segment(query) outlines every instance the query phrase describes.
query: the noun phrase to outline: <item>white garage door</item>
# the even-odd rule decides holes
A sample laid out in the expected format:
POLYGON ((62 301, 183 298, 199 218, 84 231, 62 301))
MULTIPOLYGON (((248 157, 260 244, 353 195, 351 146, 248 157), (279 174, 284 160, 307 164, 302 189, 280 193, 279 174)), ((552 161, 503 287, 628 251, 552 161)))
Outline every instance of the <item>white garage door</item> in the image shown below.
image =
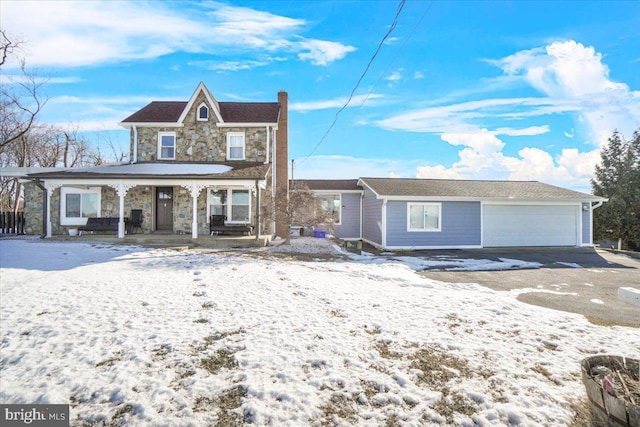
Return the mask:
POLYGON ((488 247, 519 246, 577 246, 577 220, 578 210, 576 206, 500 205, 483 205, 483 246, 488 247))

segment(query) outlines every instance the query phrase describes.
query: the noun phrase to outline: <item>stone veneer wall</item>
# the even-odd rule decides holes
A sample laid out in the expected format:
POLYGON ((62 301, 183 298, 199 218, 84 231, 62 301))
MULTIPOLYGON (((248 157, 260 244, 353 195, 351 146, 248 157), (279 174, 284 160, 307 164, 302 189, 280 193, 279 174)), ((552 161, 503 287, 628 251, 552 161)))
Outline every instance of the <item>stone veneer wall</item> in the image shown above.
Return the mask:
MULTIPOLYGON (((153 232, 153 210, 155 195, 152 187, 148 186, 133 187, 128 191, 124 201, 124 216, 131 217, 131 209, 142 209, 143 215, 142 232, 146 234, 153 232)), ((25 183, 25 213, 27 217, 26 234, 44 234, 42 227, 43 218, 42 201, 42 191, 32 183, 25 183)), ((192 203, 190 192, 182 187, 173 187, 174 193, 173 207, 174 211, 174 220, 173 231, 177 233, 182 232, 191 235, 192 203)), ((119 198, 113 188, 104 185, 101 192, 101 217, 117 217, 119 213, 119 198)), ((60 226, 60 189, 58 188, 51 195, 51 213, 52 235, 65 235, 69 228, 77 228, 77 226, 60 226)), ((203 189, 199 194, 197 204, 198 236, 205 236, 209 234, 209 225, 207 221, 207 189, 203 189)), ((267 190, 261 190, 261 214, 261 234, 271 234, 271 218, 265 216, 265 206, 271 206, 271 185, 269 176, 267 190)), ((255 222, 256 204, 256 197, 254 193, 251 198, 251 222, 255 222)))
MULTIPOLYGON (((264 162, 266 158, 266 148, 267 134, 266 127, 258 128, 219 128, 215 125, 217 120, 212 108, 206 101, 204 95, 200 93, 184 121, 184 127, 141 127, 137 128, 138 136, 138 161, 157 161, 158 147, 158 132, 176 132, 176 144, 175 161, 180 162, 222 162, 227 161, 227 147, 226 136, 228 132, 243 132, 245 136, 245 161, 252 162, 264 162), (196 109, 202 102, 206 103, 210 110, 210 116, 208 121, 196 121, 196 109)), ((133 131, 130 136, 133 140, 133 131)), ((131 142, 132 152, 134 146, 131 142)))
POLYGON ((25 233, 29 235, 40 235, 44 234, 43 227, 43 191, 34 182, 24 183, 24 209, 26 221, 25 233))

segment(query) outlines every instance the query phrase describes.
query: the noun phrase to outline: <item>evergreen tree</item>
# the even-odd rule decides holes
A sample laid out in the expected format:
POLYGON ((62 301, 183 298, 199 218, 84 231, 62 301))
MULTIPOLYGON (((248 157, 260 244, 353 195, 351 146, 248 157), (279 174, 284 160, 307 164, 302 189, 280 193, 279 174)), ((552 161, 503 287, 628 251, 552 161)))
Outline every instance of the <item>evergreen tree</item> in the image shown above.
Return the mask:
POLYGON ((635 249, 640 249, 640 128, 634 132, 631 140, 627 140, 616 130, 609 139, 607 146, 601 150, 601 163, 595 168, 595 178, 591 181, 594 194, 609 199, 604 205, 594 211, 594 236, 596 240, 604 238, 622 239, 624 248, 635 249))

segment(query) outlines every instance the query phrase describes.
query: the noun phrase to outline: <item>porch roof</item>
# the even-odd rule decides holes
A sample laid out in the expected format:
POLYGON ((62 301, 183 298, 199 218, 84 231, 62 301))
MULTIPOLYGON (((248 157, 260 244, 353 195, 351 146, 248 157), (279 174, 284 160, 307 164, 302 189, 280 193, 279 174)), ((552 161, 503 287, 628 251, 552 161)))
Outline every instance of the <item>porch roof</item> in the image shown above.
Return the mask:
POLYGON ((107 178, 128 179, 140 179, 144 178, 165 179, 265 179, 270 168, 270 164, 254 163, 245 163, 236 165, 201 163, 180 163, 147 162, 143 163, 103 165, 83 168, 69 168, 61 170, 29 173, 28 177, 44 179, 103 179, 107 178))

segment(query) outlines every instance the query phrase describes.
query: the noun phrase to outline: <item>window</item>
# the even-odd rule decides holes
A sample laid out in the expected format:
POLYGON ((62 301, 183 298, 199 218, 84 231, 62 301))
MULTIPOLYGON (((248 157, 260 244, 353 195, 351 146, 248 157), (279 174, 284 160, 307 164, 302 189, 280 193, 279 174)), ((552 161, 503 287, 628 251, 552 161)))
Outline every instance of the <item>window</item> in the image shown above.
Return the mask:
POLYGON ((250 194, 249 190, 240 190, 230 189, 218 190, 210 189, 208 195, 208 210, 207 219, 212 215, 223 215, 227 217, 226 221, 232 223, 250 223, 250 214, 251 210, 250 201, 250 194))
POLYGON ((341 209, 342 203, 340 194, 316 194, 316 198, 320 201, 320 208, 330 216, 332 217, 334 224, 340 224, 341 218, 341 209))
POLYGON ((175 146, 176 136, 175 132, 159 132, 158 137, 158 159, 169 159, 167 160, 175 159, 175 146))
POLYGON ((87 189, 81 189, 66 187, 62 187, 60 191, 60 225, 82 225, 86 224, 86 219, 92 217, 97 217, 100 211, 101 191, 101 187, 91 187, 87 189))
POLYGON ((209 117, 209 110, 206 104, 202 103, 198 108, 197 113, 197 120, 200 121, 207 121, 209 117))
POLYGON ((441 231, 441 203, 408 203, 408 225, 407 227, 408 231, 441 231))
POLYGON ((245 156, 244 150, 245 146, 245 136, 243 132, 228 132, 227 135, 227 160, 244 160, 245 156))

